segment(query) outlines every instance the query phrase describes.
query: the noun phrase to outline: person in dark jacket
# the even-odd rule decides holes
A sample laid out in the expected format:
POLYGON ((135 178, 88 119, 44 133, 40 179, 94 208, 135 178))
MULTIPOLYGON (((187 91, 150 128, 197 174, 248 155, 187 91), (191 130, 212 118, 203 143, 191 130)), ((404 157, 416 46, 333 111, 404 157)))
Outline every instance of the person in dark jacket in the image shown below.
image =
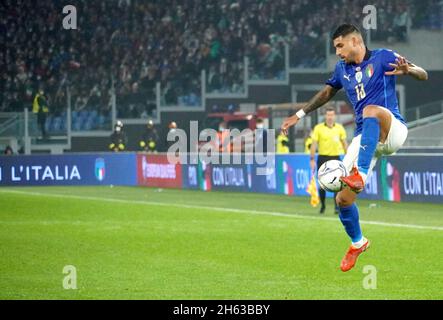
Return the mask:
POLYGON ((142 136, 139 142, 140 149, 144 151, 156 153, 157 152, 158 144, 159 137, 157 131, 154 126, 154 122, 150 119, 147 124, 145 131, 142 136))
POLYGON ((115 152, 120 152, 125 150, 127 141, 125 133, 123 131, 123 124, 121 121, 117 121, 117 122, 114 127, 114 132, 110 135, 111 142, 109 146, 109 150, 115 152))

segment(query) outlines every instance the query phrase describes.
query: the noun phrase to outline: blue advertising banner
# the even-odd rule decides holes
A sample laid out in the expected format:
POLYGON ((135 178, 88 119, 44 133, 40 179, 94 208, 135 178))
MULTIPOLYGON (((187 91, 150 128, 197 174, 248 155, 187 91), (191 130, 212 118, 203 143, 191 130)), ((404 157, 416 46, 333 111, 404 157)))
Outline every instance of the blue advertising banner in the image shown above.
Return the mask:
POLYGON ((199 174, 199 169, 200 171, 199 165, 187 164, 183 164, 182 167, 182 178, 183 188, 186 189, 199 189, 200 187, 201 182, 201 178, 199 174))
MULTIPOLYGON (((0 156, 0 186, 34 186, 57 185, 124 185, 133 186, 137 185, 137 153, 98 153, 90 154, 40 155, 22 156, 0 156)), ((208 164, 201 162, 197 164, 184 164, 180 166, 182 179, 177 186, 185 189, 216 190, 269 193, 308 196, 307 189, 311 176, 311 170, 309 164, 309 155, 290 154, 286 155, 276 155, 275 166, 270 167, 267 174, 263 174, 264 165, 252 164, 208 164)), ((359 199, 398 201, 443 203, 443 155, 395 155, 380 158, 363 192, 359 195, 359 199)))
POLYGON ((250 173, 252 176, 252 184, 250 190, 251 192, 268 193, 277 193, 277 175, 274 164, 272 167, 267 167, 263 165, 254 164, 249 166, 250 173))
POLYGON ((422 202, 426 202, 443 203, 443 156, 439 155, 419 156, 411 156, 395 155, 396 156, 385 157, 381 159, 380 163, 382 188, 381 193, 382 199, 391 201, 422 202))
POLYGON ((214 190, 239 191, 249 191, 252 187, 252 172, 251 165, 238 164, 236 165, 221 164, 215 165, 210 165, 211 179, 211 189, 214 190))
POLYGON ((359 195, 358 198, 362 199, 375 200, 379 200, 383 199, 382 185, 381 183, 380 160, 376 163, 376 164, 371 175, 369 176, 364 189, 359 195))
MULTIPOLYGON (((414 155, 396 155, 382 157, 375 166, 372 174, 369 178, 364 190, 359 195, 359 199, 418 202, 426 202, 443 203, 443 156, 439 155, 420 156, 414 155)), ((277 187, 278 193, 290 195, 308 195, 306 191, 310 176, 309 155, 277 155, 276 159, 277 187)), ((333 194, 327 193, 328 197, 333 194)))
POLYGON ((18 156, 4 156, 0 157, 0 186, 29 186, 52 185, 136 185, 137 181, 136 176, 136 154, 104 154, 42 155, 18 156))
POLYGON ((225 190, 247 192, 272 193, 277 193, 275 166, 273 166, 267 169, 265 165, 251 164, 237 164, 233 165, 225 164, 205 164, 200 161, 198 165, 192 164, 186 164, 182 165, 183 179, 183 188, 188 189, 199 189, 207 191, 213 190, 225 190), (257 169, 263 169, 262 171, 257 169))
POLYGON ((309 155, 276 155, 277 189, 278 193, 289 195, 298 195, 307 196, 309 195, 306 190, 309 184, 311 176, 310 161, 309 155))

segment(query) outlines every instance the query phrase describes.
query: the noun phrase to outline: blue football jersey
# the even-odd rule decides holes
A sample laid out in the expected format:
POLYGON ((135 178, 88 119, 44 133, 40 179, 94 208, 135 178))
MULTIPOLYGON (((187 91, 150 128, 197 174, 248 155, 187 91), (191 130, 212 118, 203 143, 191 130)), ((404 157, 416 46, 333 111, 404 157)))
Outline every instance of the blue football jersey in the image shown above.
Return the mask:
POLYGON ((387 76, 384 72, 394 70, 388 63, 395 63, 398 54, 388 49, 375 49, 377 50, 367 51, 364 59, 361 64, 347 64, 341 60, 336 64, 334 74, 325 83, 337 89, 344 88, 348 98, 354 108, 356 125, 355 132, 355 136, 361 134, 363 121, 363 110, 366 105, 376 105, 384 107, 390 110, 397 119, 403 123, 405 122, 399 111, 397 98, 395 88, 396 80, 396 76, 387 76))

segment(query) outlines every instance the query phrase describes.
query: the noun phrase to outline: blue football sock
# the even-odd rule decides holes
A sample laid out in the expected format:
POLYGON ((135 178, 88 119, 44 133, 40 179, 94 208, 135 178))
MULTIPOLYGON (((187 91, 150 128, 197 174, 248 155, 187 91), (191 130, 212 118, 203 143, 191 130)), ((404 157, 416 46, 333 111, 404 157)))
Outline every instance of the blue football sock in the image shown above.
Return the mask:
POLYGON ((362 137, 361 135, 360 149, 358 157, 358 168, 359 172, 366 174, 368 173, 371 161, 373 157, 379 140, 380 132, 380 126, 378 118, 372 117, 363 118, 362 137))
POLYGON ((347 207, 339 207, 340 212, 339 217, 348 235, 351 239, 353 243, 360 241, 363 238, 359 222, 359 217, 358 208, 354 202, 353 204, 347 207))

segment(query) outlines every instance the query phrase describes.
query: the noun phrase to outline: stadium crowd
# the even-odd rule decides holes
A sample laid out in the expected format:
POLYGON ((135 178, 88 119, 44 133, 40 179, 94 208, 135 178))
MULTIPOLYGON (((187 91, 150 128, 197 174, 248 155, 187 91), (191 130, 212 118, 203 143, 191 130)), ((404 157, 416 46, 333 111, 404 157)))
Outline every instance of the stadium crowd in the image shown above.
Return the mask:
MULTIPOLYGON (((31 105, 34 93, 42 88, 49 101, 51 114, 62 115, 65 105, 65 85, 70 84, 74 113, 73 122, 79 124, 78 129, 84 129, 84 124, 89 123, 91 127, 103 125, 110 116, 110 89, 115 88, 117 96, 118 118, 148 118, 155 110, 155 85, 159 80, 162 90, 162 103, 166 105, 200 105, 200 79, 201 70, 207 70, 207 92, 242 92, 243 88, 243 61, 245 56, 250 57, 250 79, 279 79, 284 77, 284 45, 290 45, 290 66, 308 68, 325 66, 325 40, 332 27, 344 21, 360 24, 364 1, 288 0, 259 1, 255 0, 201 0, 189 1, 167 0, 123 0, 97 1, 75 0, 70 3, 77 8, 77 30, 62 30, 63 1, 59 0, 3 0, 0 6, 0 40, 2 47, 0 54, 0 111, 20 111, 31 105)), ((443 2, 438 0, 423 1, 415 0, 375 0, 371 3, 378 8, 378 30, 374 35, 376 40, 407 41, 406 32, 409 22, 413 28, 443 29, 443 2)))

